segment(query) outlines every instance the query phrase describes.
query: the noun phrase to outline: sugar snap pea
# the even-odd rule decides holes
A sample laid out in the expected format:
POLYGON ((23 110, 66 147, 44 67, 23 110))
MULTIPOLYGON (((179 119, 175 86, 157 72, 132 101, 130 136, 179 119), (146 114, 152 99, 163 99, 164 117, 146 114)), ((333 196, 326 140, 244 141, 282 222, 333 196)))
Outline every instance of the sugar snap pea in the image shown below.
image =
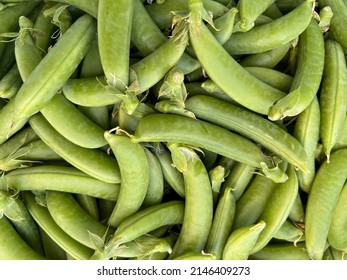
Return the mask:
POLYGON ((305 224, 305 228, 306 244, 309 255, 311 259, 322 259, 323 254, 327 240, 329 229, 333 215, 333 211, 336 205, 340 193, 345 183, 347 175, 346 163, 347 159, 347 149, 340 149, 331 154, 330 160, 329 164, 326 159, 320 166, 312 184, 306 207, 305 224))
POLYGON ((166 114, 152 114, 142 118, 134 134, 131 138, 134 142, 173 142, 185 144, 206 149, 216 153, 261 169, 270 177, 274 180, 282 180, 286 176, 284 172, 277 167, 271 168, 272 163, 269 160, 255 144, 248 140, 223 128, 204 121, 192 119, 188 117, 166 114))

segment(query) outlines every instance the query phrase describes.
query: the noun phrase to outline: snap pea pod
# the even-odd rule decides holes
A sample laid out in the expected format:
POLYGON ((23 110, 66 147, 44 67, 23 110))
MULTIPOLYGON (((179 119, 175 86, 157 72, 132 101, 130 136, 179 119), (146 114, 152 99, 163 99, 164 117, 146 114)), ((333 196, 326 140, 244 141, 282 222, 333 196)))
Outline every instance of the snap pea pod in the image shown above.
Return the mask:
POLYGON ((72 143, 61 135, 46 121, 42 115, 38 114, 30 118, 30 125, 44 142, 50 147, 59 155, 72 165, 93 177, 109 183, 120 183, 120 177, 119 168, 116 160, 100 150, 84 148, 72 143), (88 157, 88 162, 84 161, 88 157))
POLYGON ((141 145, 142 144, 132 142, 128 136, 119 134, 112 134, 109 132, 105 132, 105 138, 109 144, 119 165, 121 177, 121 183, 119 195, 116 205, 108 220, 108 224, 114 227, 118 227, 123 220, 137 212, 140 208, 143 202, 147 192, 150 178, 149 165, 145 152, 141 145))
POLYGON ((84 15, 77 20, 59 40, 34 70, 18 92, 15 99, 13 124, 21 120, 29 117, 40 110, 53 98, 57 91, 68 79, 83 58, 88 49, 96 30, 95 21, 88 15, 84 15), (59 62, 55 59, 59 57, 59 62), (32 90, 34 87, 35 91, 32 90))
POLYGON ((312 13, 312 0, 306 0, 290 12, 276 19, 269 23, 257 26, 246 32, 235 33, 223 46, 231 55, 244 54, 248 54, 264 52, 289 42, 296 38, 304 31, 311 21, 312 13), (251 45, 250 42, 254 42, 251 45))
POLYGON ((345 27, 347 23, 347 19, 346 17, 347 13, 347 9, 346 2, 343 0, 319 0, 318 2, 322 7, 329 6, 334 14, 332 18, 331 19, 330 26, 329 28, 333 35, 335 40, 339 42, 342 46, 346 48, 347 46, 347 33, 345 30, 344 25, 345 27))
POLYGON ((347 236, 345 230, 345 226, 347 223, 346 207, 347 191, 347 184, 346 182, 340 194, 337 202, 329 229, 328 236, 329 245, 336 249, 346 252, 347 250, 347 236))
POLYGON ((270 0, 262 1, 258 2, 250 0, 240 0, 237 6, 240 12, 240 16, 241 20, 239 24, 239 27, 242 32, 246 32, 253 28, 254 26, 254 22, 260 14, 261 15, 272 3, 276 2, 274 0, 270 0))
POLYGON ((247 188, 237 202, 236 205, 235 215, 233 224, 233 228, 235 229, 255 223, 259 218, 273 192, 278 185, 267 178, 260 175, 255 175, 253 180, 250 183, 247 188))
MULTIPOLYGON (((304 229, 301 228, 297 226, 291 221, 287 219, 278 230, 274 235, 273 238, 276 239, 291 242, 293 242, 296 246, 297 242, 304 241, 305 239, 304 233, 304 229)), ((266 247, 267 246, 263 247, 266 248, 266 247)))
POLYGON ((79 194, 75 194, 74 197, 78 203, 82 208, 84 210, 92 217, 96 220, 100 221, 102 219, 100 219, 98 203, 96 198, 88 195, 79 194))
POLYGON ((249 259, 254 260, 310 260, 309 256, 305 247, 305 244, 298 244, 296 245, 284 243, 282 244, 269 244, 259 251, 251 255, 249 259))
POLYGON ((292 136, 283 129, 271 122, 253 113, 229 103, 210 97, 204 96, 196 96, 189 98, 186 102, 186 108, 191 111, 200 119, 217 124, 241 134, 246 137, 255 141, 282 158, 297 167, 304 172, 308 172, 306 152, 300 143, 292 136))
POLYGON ((183 201, 171 201, 163 203, 153 206, 151 206, 139 211, 126 219, 120 224, 112 238, 105 246, 105 251, 101 253, 101 257, 99 252, 94 253, 94 258, 108 258, 107 254, 111 251, 118 248, 122 244, 129 242, 139 237, 163 226, 167 225, 171 225, 180 224, 183 222, 184 210, 184 205, 183 201))
POLYGON ((261 232, 254 246, 251 251, 251 254, 256 252, 266 246, 273 237, 276 232, 283 224, 287 218, 292 207, 294 203, 296 196, 298 192, 298 182, 296 173, 293 166, 289 165, 287 170, 289 179, 284 183, 279 184, 270 197, 259 219, 265 221, 266 225, 265 229, 261 232))
POLYGON ((37 203, 33 194, 28 192, 23 192, 24 201, 29 211, 34 219, 37 223, 47 234, 51 238, 62 248, 67 252, 74 258, 80 260, 89 260, 93 253, 93 250, 83 245, 72 238, 61 229, 55 222, 49 212, 47 208, 42 206, 37 203))
POLYGON ((260 221, 260 222, 242 227, 237 229, 233 231, 228 238, 224 248, 223 253, 222 260, 247 260, 249 256, 251 251, 264 228, 266 228, 266 224, 264 221, 260 221))
POLYGON ((340 134, 332 150, 334 151, 341 148, 346 148, 347 146, 347 118, 345 118, 344 125, 340 134))
POLYGON ((304 173, 301 171, 297 172, 299 183, 300 188, 307 193, 309 193, 311 184, 314 179, 316 171, 316 151, 318 144, 319 139, 320 117, 320 109, 318 100, 315 96, 310 105, 301 113, 298 116, 295 123, 293 134, 298 140, 304 148, 307 156, 308 162, 309 173, 304 173))
POLYGON ((44 257, 37 253, 22 239, 9 222, 5 216, 0 219, 0 233, 1 247, 2 249, 0 253, 0 259, 5 260, 43 260, 44 257))
POLYGON ((83 114, 68 100, 61 94, 57 94, 45 107, 41 109, 41 113, 54 129, 71 142, 79 146, 90 149, 99 148, 108 144, 104 137, 104 129, 99 126, 83 114))
POLYGON ((313 19, 311 19, 310 23, 303 33, 299 35, 299 40, 296 71, 289 94, 282 99, 277 101, 274 105, 270 107, 268 116, 272 120, 282 119, 288 116, 296 116, 308 107, 319 90, 322 78, 324 66, 324 59, 325 55, 323 34, 317 22, 313 19))
POLYGON ((212 224, 211 229, 209 234, 204 251, 207 253, 215 254, 216 259, 221 259, 222 257, 223 249, 228 238, 232 230, 232 226, 234 218, 235 210, 236 205, 234 196, 231 187, 227 187, 219 199, 215 210, 212 224))
POLYGON ((298 193, 295 200, 291 210, 288 217, 289 217, 289 219, 296 223, 301 224, 303 224, 304 223, 305 215, 304 205, 300 194, 298 191, 298 193))
POLYGON ((103 237, 106 233, 106 236, 112 234, 112 229, 108 229, 105 225, 89 216, 79 205, 75 199, 73 198, 71 194, 65 192, 51 191, 47 191, 46 198, 47 208, 53 219, 57 224, 65 232, 74 239, 86 246, 93 249, 95 248, 91 240, 89 232, 90 233, 103 237))
POLYGON ((67 258, 67 253, 56 243, 55 242, 41 227, 40 229, 40 233, 44 249, 46 259, 51 260, 66 260, 67 258))
POLYGON ((322 259, 323 254, 327 240, 329 229, 333 215, 333 211, 335 207, 340 193, 345 183, 347 175, 347 171, 346 167, 347 163, 347 149, 341 149, 332 153, 329 164, 326 160, 320 166, 312 184, 306 207, 305 224, 305 228, 306 244, 309 255, 311 259, 322 259))
MULTIPOLYGON (((18 3, 15 5, 9 5, 0 11, 1 24, 0 29, 0 36, 4 33, 12 32, 15 31, 20 16, 27 16, 38 4, 38 2, 34 1, 28 1, 26 2, 18 3)), ((5 48, 5 44, 4 42, 0 42, 0 58, 5 48)))
POLYGON ((188 252, 180 255, 173 259, 174 260, 214 260, 218 259, 214 253, 206 253, 202 251, 203 252, 188 252))
POLYGON ((42 165, 44 166, 38 166, 19 169, 8 172, 3 178, 1 185, 2 188, 14 189, 19 191, 32 190, 50 190, 63 191, 73 193, 78 193, 85 194, 100 198, 112 200, 117 200, 120 185, 116 184, 105 183, 89 176, 74 167, 42 165))
MULTIPOLYGON (((189 25, 189 34, 190 42, 198 58, 209 77, 230 97, 243 106, 249 109, 262 114, 267 114, 270 106, 277 100, 283 97, 284 93, 271 87, 255 78, 249 73, 232 58, 204 24, 199 19, 189 25)), ((199 14, 201 7, 192 5, 192 12, 199 14)))
POLYGON ((199 120, 197 120, 182 116, 165 114, 152 114, 142 118, 134 134, 131 138, 133 142, 173 142, 180 143, 202 148, 230 158, 250 165, 259 168, 274 180, 281 180, 285 177, 285 173, 277 167, 273 168, 268 167, 267 164, 271 165, 270 161, 255 144, 248 140, 221 127, 199 120))
POLYGON ((98 19, 97 24, 99 49, 102 67, 106 77, 107 83, 121 89, 125 89, 129 82, 129 65, 130 45, 131 29, 134 6, 134 0, 121 0, 117 1, 109 0, 99 0, 98 9, 98 19), (114 36, 115 31, 118 35, 114 36))
POLYGON ((23 82, 19 73, 17 65, 15 64, 8 72, 0 81, 0 97, 2 98, 6 98, 8 99, 12 97, 17 93, 23 82))
POLYGON ((23 240, 34 250, 39 254, 43 256, 43 249, 39 229, 37 225, 31 216, 22 200, 17 196, 10 192, 0 191, 0 214, 1 218, 7 217, 12 225, 23 240))
POLYGON ((58 0, 54 2, 64 3, 72 6, 84 11, 95 18, 97 18, 99 0, 58 0))
POLYGON ((96 77, 104 75, 103 69, 102 67, 99 49, 98 39, 96 35, 83 61, 80 72, 80 77, 83 78, 96 77))
POLYGON ((320 126, 320 135, 324 151, 329 161, 329 156, 332 148, 336 142, 340 132, 342 129, 346 115, 346 102, 347 80, 347 69, 346 62, 344 58, 343 50, 340 44, 333 40, 325 40, 325 50, 326 54, 325 59, 325 64, 319 101, 320 103, 321 121, 320 126))
POLYGON ((274 68, 285 56, 288 52, 290 48, 290 43, 286 43, 276 48, 263 52, 255 54, 250 55, 240 61, 240 65, 241 65, 245 67, 257 67, 274 68))
POLYGON ((6 44, 3 51, 3 55, 1 56, 0 63, 0 78, 2 79, 8 72, 15 63, 14 46, 14 41, 6 43, 6 44))
POLYGON ((267 68, 259 67, 244 67, 245 69, 257 78, 262 81, 275 88, 284 92, 288 92, 291 86, 293 79, 293 77, 289 75, 276 70, 267 68))
POLYGON ((191 149, 184 147, 178 147, 176 151, 183 156, 184 165, 187 165, 182 171, 184 179, 185 189, 185 203, 184 218, 178 239, 175 244, 169 258, 173 259, 185 253, 192 251, 199 252, 204 249, 207 241, 212 224, 213 216, 213 199, 212 190, 207 170, 198 155, 191 149), (204 209, 201 212, 201 207, 203 205, 204 209))

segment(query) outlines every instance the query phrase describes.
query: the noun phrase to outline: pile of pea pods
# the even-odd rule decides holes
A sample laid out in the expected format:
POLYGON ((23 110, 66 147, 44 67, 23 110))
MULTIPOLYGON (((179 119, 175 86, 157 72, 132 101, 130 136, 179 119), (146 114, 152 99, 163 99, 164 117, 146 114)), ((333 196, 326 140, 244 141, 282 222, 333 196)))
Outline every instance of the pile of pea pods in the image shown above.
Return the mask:
POLYGON ((341 0, 213 0, 59 0, 51 1, 1 0, 0 8, 0 259, 17 260, 286 260, 346 260, 347 244, 347 67, 347 0, 341 0))

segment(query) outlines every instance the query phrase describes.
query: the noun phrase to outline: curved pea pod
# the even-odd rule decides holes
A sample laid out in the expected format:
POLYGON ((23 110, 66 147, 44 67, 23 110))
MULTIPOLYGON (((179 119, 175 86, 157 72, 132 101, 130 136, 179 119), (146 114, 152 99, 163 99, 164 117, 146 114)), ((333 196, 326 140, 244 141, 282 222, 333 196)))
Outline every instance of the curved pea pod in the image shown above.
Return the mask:
POLYGON ((105 225, 98 221, 93 218, 86 213, 77 202, 70 193, 54 191, 47 191, 46 196, 46 200, 47 208, 53 219, 61 229, 74 239, 87 247, 94 249, 94 246, 89 235, 92 234, 96 235, 100 237, 112 235, 112 229, 108 229, 105 225))
POLYGON ((289 94, 282 99, 276 101, 274 105, 270 107, 268 117, 272 120, 277 120, 298 115, 308 107, 318 92, 321 82, 323 73, 325 52, 323 34, 317 22, 313 19, 311 19, 310 23, 303 33, 299 37, 299 41, 295 75, 293 81, 289 94))
POLYGON ((86 78, 70 79, 63 85, 62 90, 65 97, 73 103, 78 105, 90 107, 110 105, 122 102, 121 95, 125 95, 121 91, 115 88, 109 89, 103 77, 92 77, 90 78, 86 78))
POLYGON ((333 35, 336 41, 338 41, 345 49, 347 46, 347 33, 344 27, 347 23, 347 8, 346 1, 342 0, 319 0, 318 2, 322 7, 329 6, 331 9, 333 13, 333 17, 331 19, 330 25, 329 29, 333 35))
POLYGON ((249 140, 231 132, 226 129, 201 120, 192 119, 188 117, 166 114, 152 114, 142 118, 134 134, 131 138, 133 142, 167 142, 180 143, 208 150, 227 157, 250 165, 261 169, 269 177, 274 180, 282 180, 286 178, 286 174, 278 166, 271 168, 272 163, 266 157, 262 152, 259 147, 249 140))
POLYGON ((1 246, 0 259, 5 260, 43 260, 44 258, 43 256, 35 252, 20 236, 15 230, 5 216, 0 219, 0 234, 1 246))
POLYGON ((182 224, 184 213, 184 201, 170 201, 153 206, 151 206, 139 211, 126 219, 119 225, 115 233, 102 250, 96 251, 93 257, 95 259, 109 259, 113 253, 120 245, 131 241, 139 237, 163 226, 168 225, 182 224))
POLYGON ((305 173, 301 171, 297 172, 299 183, 300 188, 305 192, 309 193, 311 184, 314 179, 316 171, 316 151, 318 144, 319 139, 320 117, 320 109, 318 100, 315 96, 310 105, 301 113, 297 116, 294 128, 293 134, 298 140, 302 145, 306 153, 308 161, 308 168, 310 171, 309 173, 305 173))
POLYGON ((310 259, 308 254, 304 243, 295 245, 288 243, 289 244, 285 243, 281 244, 269 244, 259 251, 251 255, 250 254, 250 259, 253 260, 296 260, 294 261, 301 260, 310 260, 310 259))
POLYGON ((184 218, 178 239, 175 244, 169 258, 172 259, 183 254, 191 251, 199 252, 204 249, 207 241, 212 224, 213 216, 213 199, 212 190, 207 170, 199 157, 192 149, 181 146, 177 146, 177 153, 180 153, 183 161, 183 168, 174 162, 178 169, 183 173, 185 188, 185 205, 184 218))
POLYGON ((246 66, 245 69, 257 78, 273 87, 278 89, 284 92, 288 92, 291 86, 293 79, 293 77, 289 75, 276 70, 267 68, 259 67, 250 67, 246 66))
POLYGON ((246 32, 253 28, 255 20, 273 3, 275 2, 274 0, 270 0, 262 1, 258 2, 253 0, 243 0, 239 1, 237 6, 240 12, 240 21, 238 24, 240 31, 245 32, 246 32))
POLYGON ((228 238, 224 248, 223 253, 222 260, 247 260, 249 256, 251 251, 255 244, 259 236, 266 226, 266 224, 264 221, 260 221, 259 223, 248 225, 237 229, 233 231, 228 238))
POLYGON ((347 250, 347 235, 345 230, 347 222, 347 209, 346 205, 347 195, 347 184, 346 182, 339 196, 334 212, 330 226, 328 234, 328 239, 330 246, 338 250, 346 252, 347 250))
POLYGON ((43 59, 30 75, 16 95, 14 109, 14 117, 11 123, 16 123, 31 116, 43 108, 54 96, 59 89, 68 79, 77 67, 87 51, 96 31, 95 20, 88 15, 84 15, 77 20, 59 40, 50 51, 43 59), (59 56, 59 60, 55 59, 59 56))
POLYGON ((215 29, 211 26, 209 26, 210 31, 212 32, 218 41, 222 44, 223 44, 229 39, 233 32, 234 28, 234 23, 235 17, 239 10, 235 8, 231 8, 230 10, 223 15, 216 19, 215 19, 214 23, 215 29))
POLYGON ((329 161, 329 157, 331 150, 336 142, 339 135, 343 127, 346 114, 346 102, 347 80, 347 71, 346 62, 344 58, 343 50, 340 44, 333 40, 330 39, 325 41, 326 56, 325 57, 325 66, 323 76, 319 102, 320 102, 321 121, 320 128, 320 135, 324 151, 329 161))
POLYGON ((215 254, 215 259, 221 259, 224 247, 228 237, 231 234, 235 211, 235 199, 231 187, 227 187, 218 201, 217 207, 216 207, 210 232, 206 244, 204 251, 206 253, 210 253, 215 254))
POLYGON ((333 217, 333 213, 341 191, 345 183, 347 175, 347 149, 341 149, 332 153, 329 164, 326 160, 320 166, 312 184, 306 207, 305 226, 306 246, 311 259, 322 259, 323 254, 327 240, 330 225, 333 217))
POLYGON ((129 66, 130 44, 132 21, 134 6, 134 0, 121 0, 117 1, 109 0, 99 0, 98 9, 98 19, 97 24, 99 49, 102 66, 106 77, 107 83, 123 90, 129 83, 129 66), (115 33, 119 34, 115 37, 115 33))
POLYGON ((57 94, 40 112, 51 125, 56 130, 63 136, 70 141, 75 144, 82 147, 91 149, 95 148, 99 148, 108 144, 104 137, 104 129, 99 126, 83 114, 68 100, 61 94, 57 94))
POLYGON ((74 258, 80 260, 88 260, 92 256, 93 250, 89 248, 78 242, 63 231, 55 222, 49 212, 47 208, 38 204, 33 194, 29 192, 23 192, 24 201, 29 211, 34 219, 37 223, 50 238, 70 255, 74 258))
POLYGON ((287 218, 293 205, 295 200, 298 193, 298 182, 296 173, 293 166, 289 164, 287 171, 289 177, 287 181, 278 185, 271 195, 262 213, 258 219, 265 221, 266 227, 261 233, 257 241, 252 249, 251 254, 258 251, 267 245, 274 235, 283 224, 287 218))
POLYGON ((99 48, 97 36, 96 35, 85 57, 81 66, 81 70, 80 75, 81 78, 96 77, 104 75, 104 74, 101 62, 99 48))
POLYGON ((121 179, 121 183, 119 195, 116 205, 108 221, 109 226, 118 227, 123 220, 135 213, 140 209, 146 195, 148 188, 150 177, 149 165, 146 154, 141 144, 132 142, 128 136, 119 134, 112 134, 109 132, 105 132, 105 138, 109 144, 118 163, 120 169, 121 179))
POLYGON ((250 224, 254 224, 258 220, 268 201, 275 189, 278 185, 269 179, 263 176, 259 175, 255 175, 253 179, 237 202, 236 207, 233 225, 234 230, 235 229, 246 226, 250 224))
POLYGON ((303 147, 294 137, 275 124, 250 111, 234 105, 211 97, 203 96, 193 96, 186 101, 186 108, 194 113, 199 118, 222 126, 238 133, 260 144, 270 151, 274 153, 295 166, 304 172, 308 172, 308 166, 306 153, 303 147))
POLYGON ((83 148, 71 142, 58 133, 45 119, 42 115, 36 114, 35 116, 31 117, 29 122, 31 126, 43 141, 59 155, 72 165, 93 177, 109 183, 120 183, 120 176, 119 167, 116 160, 100 150, 83 148), (86 162, 86 157, 89 160, 86 162))
MULTIPOLYGON (((257 79, 248 72, 233 59, 216 39, 206 26, 202 24, 201 20, 194 23, 190 23, 189 28, 189 34, 190 42, 197 56, 208 76, 229 96, 234 100, 243 106, 251 110, 261 114, 267 114, 270 106, 277 100, 283 97, 285 95, 282 91, 277 90, 257 79)), ((200 13, 200 11, 195 11, 195 13, 200 13)))
POLYGON ((0 188, 13 189, 18 191, 39 190, 53 190, 74 193, 86 194, 94 197, 116 201, 119 193, 119 184, 114 184, 106 183, 89 176, 74 167, 43 165, 41 166, 36 166, 19 169, 14 170, 5 174, 2 178, 0 185, 0 188))
MULTIPOLYGON (((304 231, 305 230, 296 225, 291 221, 287 219, 278 230, 274 235, 273 238, 276 239, 291 242, 296 246, 298 242, 303 241, 305 240, 304 231)), ((266 248, 266 247, 267 246, 263 247, 266 248)))
POLYGON ((290 12, 266 24, 260 25, 253 28, 247 32, 242 32, 234 33, 228 41, 223 46, 231 55, 246 54, 250 54, 264 52, 273 49, 291 41, 300 35, 310 23, 312 16, 312 0, 306 0, 290 12))
POLYGON ((240 65, 244 66, 245 67, 257 67, 274 68, 285 56, 288 52, 290 48, 291 44, 287 43, 280 46, 270 50, 263 52, 255 54, 250 55, 246 57, 240 61, 240 65))

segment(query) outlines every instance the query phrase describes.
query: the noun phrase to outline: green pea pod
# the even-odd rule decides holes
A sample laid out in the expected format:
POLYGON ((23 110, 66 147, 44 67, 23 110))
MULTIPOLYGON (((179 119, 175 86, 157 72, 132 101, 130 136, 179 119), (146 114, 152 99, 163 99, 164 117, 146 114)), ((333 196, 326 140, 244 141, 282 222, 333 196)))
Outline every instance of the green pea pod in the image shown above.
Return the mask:
POLYGON ((41 260, 45 258, 37 253, 32 249, 30 247, 20 236, 15 230, 5 216, 0 219, 0 233, 1 247, 2 249, 0 253, 0 259, 5 260, 41 260))
POLYGON ((260 25, 253 28, 247 32, 242 32, 234 33, 228 41, 223 46, 231 55, 244 54, 250 54, 264 52, 273 49, 291 41, 300 35, 310 23, 312 16, 312 0, 306 0, 290 12, 266 24, 260 25))
POLYGON ((309 173, 305 173, 301 171, 297 172, 299 183, 300 188, 305 192, 309 193, 312 182, 314 179, 316 171, 316 151, 318 144, 319 139, 320 117, 320 109, 318 100, 315 96, 312 102, 303 112, 299 114, 296 120, 294 129, 293 134, 303 146, 305 150, 307 156, 308 162, 309 173))
POLYGON ((30 125, 44 142, 63 158, 72 165, 86 173, 100 180, 110 183, 120 183, 120 177, 119 168, 116 160, 100 150, 83 148, 71 142, 58 133, 45 119, 42 115, 38 114, 30 118, 30 125), (90 159, 86 163, 86 158, 90 159))
POLYGON ((41 166, 36 166, 18 169, 12 171, 5 174, 2 178, 0 185, 0 189, 14 189, 18 191, 37 190, 53 190, 90 195, 99 198, 116 201, 117 199, 119 191, 119 184, 114 184, 106 183, 89 176, 74 167, 43 165, 41 166))
POLYGON ((194 113, 197 117, 224 127, 255 141, 290 163, 294 165, 304 172, 308 172, 307 161, 307 157, 305 151, 299 142, 292 136, 284 130, 275 124, 255 114, 244 109, 211 97, 203 96, 196 96, 189 98, 186 102, 186 108, 194 113))
POLYGON ((93 253, 93 250, 85 246, 78 242, 63 231, 55 222, 49 212, 47 208, 42 206, 37 203, 33 194, 28 192, 23 192, 24 200, 27 207, 32 216, 37 223, 47 234, 51 238, 62 248, 67 252, 74 258, 80 260, 89 260, 93 253))
POLYGON ((324 161, 319 168, 312 184, 306 207, 305 226, 306 245, 310 258, 319 260, 322 259, 323 254, 327 240, 329 229, 332 219, 334 210, 341 191, 345 183, 347 176, 347 171, 346 167, 347 163, 347 149, 340 149, 331 154, 330 162, 324 161))
MULTIPOLYGON (((304 231, 305 230, 296 225, 291 221, 287 219, 278 230, 274 235, 273 238, 280 240, 291 242, 296 246, 298 242, 303 241, 305 240, 304 231)), ((266 248, 266 247, 267 246, 263 247, 266 248)))
POLYGON ((324 66, 324 57, 325 55, 323 34, 319 27, 317 22, 313 19, 311 19, 310 23, 303 33, 299 36, 299 41, 296 70, 293 82, 289 94, 282 99, 278 100, 274 105, 270 107, 268 117, 272 120, 277 120, 282 119, 288 116, 295 116, 299 114, 308 107, 317 93, 321 83, 324 66))
POLYGON ((217 258, 215 254, 213 253, 206 253, 202 251, 203 252, 188 252, 180 255, 173 259, 174 260, 216 260, 217 258))
POLYGON ((40 110, 53 98, 57 91, 68 79, 84 56, 88 49, 96 30, 94 19, 85 14, 76 21, 54 46, 51 50, 34 70, 18 92, 15 99, 13 123, 26 119, 40 110), (56 57, 60 57, 58 62, 56 57), (36 89, 34 92, 32 88, 36 89))
POLYGON ((108 229, 105 225, 89 216, 79 205, 72 195, 68 193, 53 191, 47 191, 46 198, 47 208, 53 219, 57 224, 65 232, 74 239, 86 246, 93 249, 95 247, 91 241, 89 233, 97 235, 101 237, 105 235, 109 235, 112 234, 112 229, 108 229), (67 208, 70 211, 66 211, 67 208))
POLYGON ((107 142, 104 138, 104 129, 99 126, 83 114, 68 100, 61 94, 57 94, 45 107, 41 109, 41 113, 52 126, 56 130, 67 139, 73 143, 79 146, 92 149, 95 148, 99 148, 106 145, 107 142))
POLYGON ((98 19, 97 23, 98 35, 98 40, 101 62, 106 77, 107 83, 123 90, 129 84, 129 65, 130 43, 131 30, 134 7, 134 0, 121 0, 117 1, 109 0, 99 0, 98 9, 98 19), (116 32, 118 35, 114 36, 116 32))
POLYGON ((121 183, 119 196, 115 207, 108 221, 109 226, 118 227, 123 220, 135 213, 139 210, 143 202, 147 192, 150 178, 149 164, 144 150, 139 143, 133 143, 128 136, 117 134, 112 134, 109 132, 105 132, 105 138, 109 144, 119 165, 121 176, 121 183))
MULTIPOLYGON (((197 19, 189 24, 189 34, 190 42, 198 58, 209 77, 230 97, 243 106, 260 114, 267 114, 270 106, 277 100, 283 97, 284 93, 271 87, 255 78, 242 67, 232 58, 204 24, 199 20, 200 8, 195 8, 195 11, 191 11, 192 15, 196 14, 197 19)), ((231 38, 234 38, 234 34, 231 38)))
POLYGON ((332 150, 334 151, 341 148, 346 148, 347 146, 347 118, 345 118, 344 125, 342 130, 332 150))
POLYGON ((208 123, 204 121, 198 120, 176 115, 164 114, 152 114, 142 118, 134 134, 131 138, 133 142, 167 142, 180 143, 209 150, 216 153, 261 169, 268 176, 275 180, 282 180, 286 174, 277 166, 271 169, 271 164, 259 148, 252 142, 219 126, 208 123), (266 166, 268 163, 270 167, 266 166))
POLYGON ((222 260, 247 260, 249 256, 251 251, 264 228, 266 228, 266 223, 263 221, 258 222, 260 223, 248 225, 237 229, 233 231, 228 238, 224 248, 223 253, 222 260))
POLYGON ((215 254, 215 259, 221 259, 224 247, 228 237, 231 234, 235 211, 235 199, 231 187, 228 187, 221 196, 216 207, 212 224, 208 239, 205 247, 204 252, 209 253, 215 254))
POLYGON ((199 252, 204 249, 208 238, 212 223, 213 215, 213 201, 212 190, 207 170, 206 169, 198 155, 191 149, 184 147, 178 147, 176 152, 182 153, 185 159, 186 169, 182 172, 183 174, 185 186, 185 207, 184 218, 177 242, 175 244, 169 258, 173 259, 183 254, 191 251, 199 252), (201 207, 203 204, 203 211, 201 211, 201 207))
POLYGON ((346 19, 347 12, 347 8, 346 1, 342 0, 319 0, 318 2, 321 7, 329 6, 331 9, 333 13, 333 17, 331 19, 330 26, 329 28, 333 35, 336 41, 338 41, 342 46, 346 48, 347 46, 347 33, 345 30, 344 26, 346 26, 347 22, 347 17, 346 19))
POLYGON ((343 50, 340 44, 333 40, 326 40, 325 43, 326 52, 325 61, 325 66, 323 74, 322 85, 320 93, 320 107, 321 117, 320 134, 324 152, 329 160, 330 153, 332 148, 336 142, 339 135, 343 127, 346 114, 346 102, 347 80, 347 71, 346 62, 344 58, 343 50))
POLYGON ((8 99, 13 97, 18 91, 22 84, 23 83, 18 70, 17 64, 15 64, 1 80, 0 83, 0 97, 2 98, 6 98, 8 99))
POLYGON ((270 197, 259 219, 265 221, 266 225, 265 229, 261 232, 258 239, 256 243, 252 249, 251 254, 258 251, 267 245, 272 238, 276 232, 283 224, 287 218, 293 205, 298 192, 298 182, 296 173, 293 166, 289 165, 287 170, 289 178, 285 183, 279 184, 270 197))

